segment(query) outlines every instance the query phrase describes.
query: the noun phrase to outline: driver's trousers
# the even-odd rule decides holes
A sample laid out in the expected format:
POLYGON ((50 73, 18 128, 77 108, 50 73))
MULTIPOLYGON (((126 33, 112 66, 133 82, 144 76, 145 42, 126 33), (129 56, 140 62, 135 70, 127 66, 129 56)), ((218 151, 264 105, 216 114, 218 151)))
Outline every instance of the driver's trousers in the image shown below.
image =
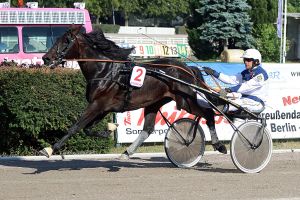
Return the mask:
MULTIPOLYGON (((241 95, 233 95, 236 97, 234 98, 229 97, 230 100, 239 105, 247 109, 252 112, 261 112, 264 108, 264 103, 259 101, 254 100, 246 97, 242 97, 241 95)), ((207 101, 205 96, 201 93, 197 92, 197 101, 198 105, 207 108, 212 108, 212 107, 207 101)), ((239 109, 230 104, 229 107, 226 111, 236 111, 239 109)))

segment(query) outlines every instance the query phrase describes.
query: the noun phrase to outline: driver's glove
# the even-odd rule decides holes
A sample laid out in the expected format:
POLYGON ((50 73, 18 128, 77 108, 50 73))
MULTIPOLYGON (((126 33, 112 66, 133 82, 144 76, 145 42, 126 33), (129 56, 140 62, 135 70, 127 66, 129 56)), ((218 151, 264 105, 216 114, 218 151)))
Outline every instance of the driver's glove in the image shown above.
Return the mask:
POLYGON ((219 93, 221 97, 226 98, 228 91, 227 93, 225 89, 221 89, 219 93))
POLYGON ((219 77, 219 73, 213 69, 212 69, 208 67, 203 67, 203 70, 207 73, 205 74, 212 75, 217 78, 219 77))
POLYGON ((224 90, 228 93, 232 93, 231 89, 229 88, 225 88, 224 90))
POLYGON ((229 89, 231 88, 224 88, 226 89, 221 89, 219 93, 221 97, 222 97, 226 98, 227 94, 233 92, 229 89))

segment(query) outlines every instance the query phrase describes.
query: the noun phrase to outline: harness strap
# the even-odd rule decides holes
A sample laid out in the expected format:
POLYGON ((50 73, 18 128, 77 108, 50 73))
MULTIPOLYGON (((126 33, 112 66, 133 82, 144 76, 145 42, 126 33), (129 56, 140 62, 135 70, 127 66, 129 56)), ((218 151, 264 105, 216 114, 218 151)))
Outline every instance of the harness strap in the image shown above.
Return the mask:
MULTIPOLYGON (((190 75, 195 79, 199 81, 202 85, 206 87, 206 89, 214 90, 212 88, 203 81, 194 75, 194 74, 187 70, 179 66, 170 64, 161 64, 145 62, 134 62, 138 64, 143 64, 153 66, 170 67, 176 68, 181 70, 190 75)), ((86 62, 104 62, 121 63, 129 63, 133 61, 122 60, 118 60, 102 59, 90 59, 86 58, 88 59, 65 59, 62 61, 69 61, 86 62)), ((215 80, 216 84, 219 84, 216 82, 215 80)))
POLYGON ((131 92, 133 91, 133 87, 127 87, 127 90, 125 94, 125 98, 123 106, 123 110, 126 110, 124 109, 128 106, 131 99, 131 92))

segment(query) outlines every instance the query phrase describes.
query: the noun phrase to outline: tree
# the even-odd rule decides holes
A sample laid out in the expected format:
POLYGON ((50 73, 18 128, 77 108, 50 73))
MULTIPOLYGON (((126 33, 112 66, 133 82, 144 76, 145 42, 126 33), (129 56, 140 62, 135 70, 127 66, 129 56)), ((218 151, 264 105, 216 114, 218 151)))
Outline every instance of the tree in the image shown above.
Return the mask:
POLYGON ((273 26, 275 25, 268 23, 270 24, 258 24, 254 30, 254 34, 256 39, 256 43, 255 45, 262 55, 262 58, 263 62, 279 62, 280 60, 280 50, 279 45, 280 47, 280 41, 277 36, 277 32, 275 27, 273 26))
POLYGON ((189 12, 189 6, 190 0, 163 0, 165 1, 159 0, 154 0, 150 1, 146 0, 141 0, 141 7, 143 8, 143 12, 142 14, 147 17, 163 17, 168 19, 172 19, 177 16, 179 15, 186 14, 189 12))
MULTIPOLYGON (((279 48, 280 44, 280 40, 277 36, 275 25, 276 20, 277 16, 278 2, 274 0, 248 0, 248 2, 252 8, 249 12, 252 20, 254 22, 253 35, 255 39, 255 46, 261 53, 263 58, 263 62, 278 62, 280 57, 280 50, 279 48)), ((291 1, 293 0, 288 0, 291 1)))
POLYGON ((71 0, 53 0, 49 1, 45 0, 34 0, 39 3, 39 7, 50 7, 54 8, 67 7, 72 7, 70 8, 74 7, 73 3, 75 2, 71 0))
POLYGON ((295 13, 300 13, 300 1, 298 0, 289 0, 288 3, 288 12, 295 13))
POLYGON ((225 47, 234 48, 242 48, 244 49, 252 47, 254 42, 253 38, 251 34, 252 26, 249 15, 247 13, 250 7, 246 2, 246 0, 199 0, 192 3, 191 6, 193 13, 193 18, 188 24, 189 43, 194 52, 196 57, 203 59, 215 58, 223 51, 225 47))
POLYGON ((118 8, 119 6, 119 0, 87 0, 83 1, 86 3, 86 8, 89 10, 90 14, 96 16, 96 22, 98 25, 99 21, 99 18, 107 16, 108 17, 112 15, 112 12, 114 8, 118 8))
POLYGON ((128 21, 129 15, 138 11, 140 6, 139 1, 137 0, 133 0, 129 1, 125 0, 85 0, 86 6, 89 11, 92 15, 97 16, 97 22, 95 23, 99 23, 99 18, 102 17, 110 17, 112 14, 113 10, 118 10, 123 12, 125 20, 125 25, 128 25, 128 21))
POLYGON ((140 13, 144 12, 140 7, 140 1, 138 0, 130 0, 132 1, 124 0, 118 0, 120 1, 119 4, 119 10, 123 11, 124 16, 125 20, 125 26, 128 26, 128 23, 129 15, 135 13, 140 13))
MULTIPOLYGON (((53 0, 49 1, 45 0, 38 0, 28 1, 24 0, 24 5, 26 5, 26 2, 38 2, 39 7, 51 7, 55 8, 60 7, 73 7, 74 0, 53 0)), ((11 0, 11 6, 13 7, 17 7, 18 5, 18 0, 11 0)), ((7 2, 7 0, 1 0, 0 2, 7 2)))
POLYGON ((185 14, 189 12, 189 4, 190 0, 152 0, 153 1, 145 0, 130 0, 132 1, 124 0, 118 0, 120 1, 120 5, 118 9, 121 11, 123 11, 125 20, 125 25, 128 25, 128 19, 131 14, 133 14, 148 18, 159 18, 159 17, 167 19, 172 19, 179 15, 185 14))
MULTIPOLYGON (((191 1, 192 0, 163 0, 165 1, 159 0, 155 0, 149 1, 145 0, 141 0, 141 7, 143 11, 141 14, 143 17, 150 18, 155 18, 153 19, 162 18, 167 20, 171 20, 178 16, 185 17, 189 14, 189 5, 191 1)), ((157 22, 155 22, 155 25, 157 25, 157 22)))
POLYGON ((273 0, 248 0, 248 4, 251 6, 251 10, 249 12, 251 19, 251 20, 254 24, 254 27, 259 24, 274 23, 276 22, 277 14, 277 1, 273 0))

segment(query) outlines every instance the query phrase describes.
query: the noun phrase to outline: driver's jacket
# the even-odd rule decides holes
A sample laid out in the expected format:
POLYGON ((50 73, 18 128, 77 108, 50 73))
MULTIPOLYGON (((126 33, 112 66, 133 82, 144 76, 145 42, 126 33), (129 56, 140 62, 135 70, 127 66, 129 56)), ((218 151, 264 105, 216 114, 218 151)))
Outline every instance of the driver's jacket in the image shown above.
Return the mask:
POLYGON ((241 93, 243 98, 249 98, 259 102, 263 104, 264 105, 266 101, 268 87, 267 89, 268 75, 267 73, 260 65, 252 69, 251 71, 247 70, 242 71, 242 72, 232 76, 224 75, 226 74, 220 73, 216 74, 216 77, 223 82, 229 84, 233 84, 237 86, 229 87, 232 92, 234 92, 241 93))

